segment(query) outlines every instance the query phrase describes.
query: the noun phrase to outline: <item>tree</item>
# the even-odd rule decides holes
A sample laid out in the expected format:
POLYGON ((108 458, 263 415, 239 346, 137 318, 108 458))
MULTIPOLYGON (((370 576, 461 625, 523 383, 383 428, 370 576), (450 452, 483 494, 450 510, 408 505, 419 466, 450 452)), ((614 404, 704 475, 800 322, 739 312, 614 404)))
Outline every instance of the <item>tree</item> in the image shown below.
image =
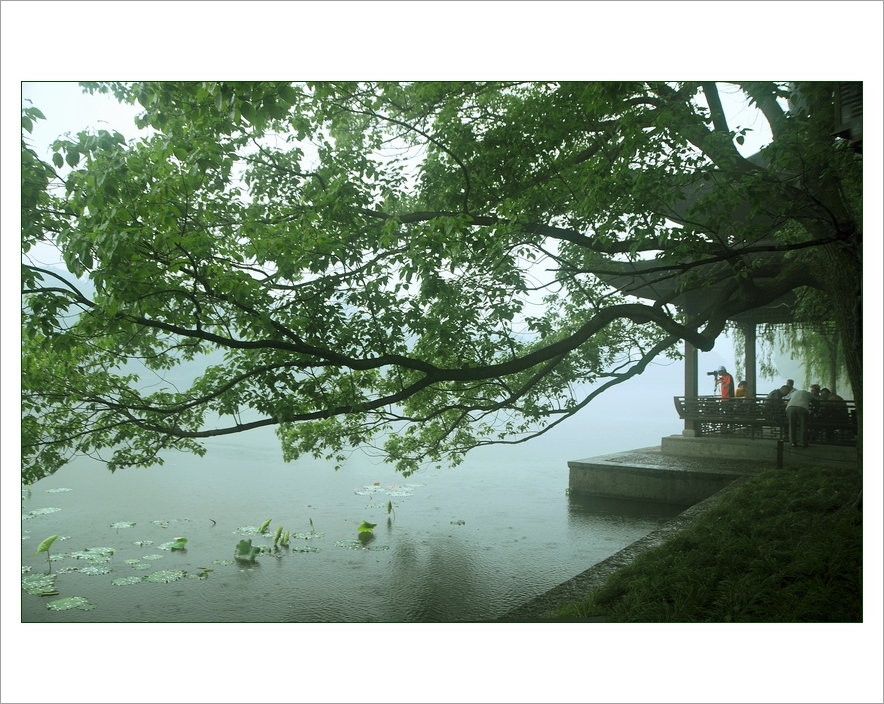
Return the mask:
POLYGON ((112 131, 86 132, 54 143, 53 165, 42 162, 23 138, 23 476, 30 481, 58 470, 72 453, 111 452, 107 466, 149 465, 171 447, 201 453, 200 438, 275 425, 287 460, 305 453, 338 458, 345 447, 376 443, 403 472, 486 443, 523 441, 578 412, 598 394, 641 372, 658 354, 677 356, 680 339, 708 351, 731 316, 806 286, 825 292, 842 335, 847 368, 861 408, 861 155, 832 133, 833 85, 749 83, 738 86, 770 123, 773 139, 757 158, 745 159, 736 149, 748 130, 730 127, 714 83, 162 83, 85 85, 142 107, 139 123, 154 133, 129 143, 112 131), (633 261, 668 292, 653 302, 637 300, 607 283, 633 261), (164 372, 192 360, 206 366, 187 388, 145 389, 135 366, 164 372), (58 245, 71 274, 69 278, 29 262, 26 253, 37 243, 58 245), (671 302, 691 291, 704 300, 699 310, 686 312, 671 302))
MULTIPOLYGON (((842 336, 832 320, 828 298, 820 290, 807 288, 797 297, 796 314, 800 321, 789 325, 762 325, 758 338, 760 342, 759 360, 762 371, 772 378, 776 373, 776 366, 773 361, 774 352, 788 353, 791 358, 800 361, 805 373, 803 385, 806 389, 813 383, 818 383, 834 392, 843 387, 847 374, 844 362, 845 355, 842 346, 842 336)), ((744 341, 741 333, 737 328, 734 332, 735 346, 742 348, 744 341)), ((853 391, 848 391, 848 397, 853 397, 853 391)))

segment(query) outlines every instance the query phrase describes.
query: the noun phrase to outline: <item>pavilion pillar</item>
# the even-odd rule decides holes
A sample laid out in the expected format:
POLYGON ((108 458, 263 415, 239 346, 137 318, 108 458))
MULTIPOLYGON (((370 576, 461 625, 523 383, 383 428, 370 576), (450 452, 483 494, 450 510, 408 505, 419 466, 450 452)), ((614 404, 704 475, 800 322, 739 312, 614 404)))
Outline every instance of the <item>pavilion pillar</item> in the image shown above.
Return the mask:
MULTIPOLYGON (((684 349, 684 396, 689 399, 696 399, 698 396, 698 390, 699 386, 698 379, 698 353, 697 348, 685 340, 684 349)), ((697 435, 695 421, 686 419, 684 422, 684 428, 681 435, 693 437, 697 435)))
POLYGON ((746 323, 742 328, 744 339, 744 360, 745 378, 747 389, 747 395, 751 397, 757 397, 757 375, 756 344, 756 325, 753 323, 746 323))

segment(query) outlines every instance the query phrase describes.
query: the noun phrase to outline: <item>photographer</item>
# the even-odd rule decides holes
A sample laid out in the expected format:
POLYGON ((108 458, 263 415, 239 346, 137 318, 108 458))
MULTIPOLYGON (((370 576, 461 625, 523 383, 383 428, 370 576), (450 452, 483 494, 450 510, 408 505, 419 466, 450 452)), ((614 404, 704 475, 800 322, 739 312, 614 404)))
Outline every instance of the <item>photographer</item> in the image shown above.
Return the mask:
POLYGON ((715 389, 721 388, 721 398, 724 400, 734 398, 734 382, 733 377, 729 374, 724 366, 719 368, 717 373, 713 372, 710 374, 714 374, 716 378, 714 390, 715 389))

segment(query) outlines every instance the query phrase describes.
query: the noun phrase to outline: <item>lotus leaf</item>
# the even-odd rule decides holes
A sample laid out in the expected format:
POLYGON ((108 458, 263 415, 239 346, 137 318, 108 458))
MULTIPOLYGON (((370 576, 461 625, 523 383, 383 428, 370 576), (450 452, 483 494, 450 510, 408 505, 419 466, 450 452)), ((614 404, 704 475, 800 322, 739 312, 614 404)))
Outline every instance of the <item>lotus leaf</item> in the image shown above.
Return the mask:
POLYGON ((144 578, 144 581, 155 583, 167 583, 177 581, 181 579, 185 576, 185 572, 181 570, 159 570, 161 571, 154 572, 144 578))
POLYGON ((46 604, 47 608, 51 610, 58 611, 74 609, 87 610, 91 610, 95 608, 85 597, 75 596, 60 599, 52 601, 46 604))

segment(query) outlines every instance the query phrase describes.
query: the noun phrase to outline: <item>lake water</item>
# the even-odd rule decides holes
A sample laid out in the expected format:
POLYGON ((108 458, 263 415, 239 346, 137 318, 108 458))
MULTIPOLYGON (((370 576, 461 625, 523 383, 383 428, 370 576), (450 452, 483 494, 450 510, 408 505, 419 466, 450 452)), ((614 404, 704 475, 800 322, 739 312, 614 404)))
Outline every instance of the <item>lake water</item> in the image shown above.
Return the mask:
POLYGON ((49 572, 46 553, 33 555, 42 539, 59 534, 49 551, 56 595, 42 596, 21 591, 22 622, 451 622, 492 620, 604 559, 658 527, 683 507, 569 496, 567 460, 658 444, 661 436, 679 430, 670 397, 657 401, 661 412, 639 423, 627 404, 611 402, 594 413, 595 422, 573 421, 528 444, 478 449, 458 468, 427 468, 407 477, 357 451, 337 473, 329 463, 310 459, 284 464, 278 442, 271 428, 211 441, 205 458, 171 453, 164 466, 108 472, 99 461, 80 459, 22 493, 22 578, 49 572), (269 548, 252 563, 234 561, 234 549, 242 539, 269 548), (52 610, 46 605, 75 595, 87 599, 86 609, 52 610), (291 533, 290 546, 272 550, 278 526, 291 533), (370 542, 358 541, 361 522, 375 523, 370 542), (185 551, 168 549, 176 537, 186 537, 185 551), (271 521, 264 534, 254 533, 267 519, 271 521))

